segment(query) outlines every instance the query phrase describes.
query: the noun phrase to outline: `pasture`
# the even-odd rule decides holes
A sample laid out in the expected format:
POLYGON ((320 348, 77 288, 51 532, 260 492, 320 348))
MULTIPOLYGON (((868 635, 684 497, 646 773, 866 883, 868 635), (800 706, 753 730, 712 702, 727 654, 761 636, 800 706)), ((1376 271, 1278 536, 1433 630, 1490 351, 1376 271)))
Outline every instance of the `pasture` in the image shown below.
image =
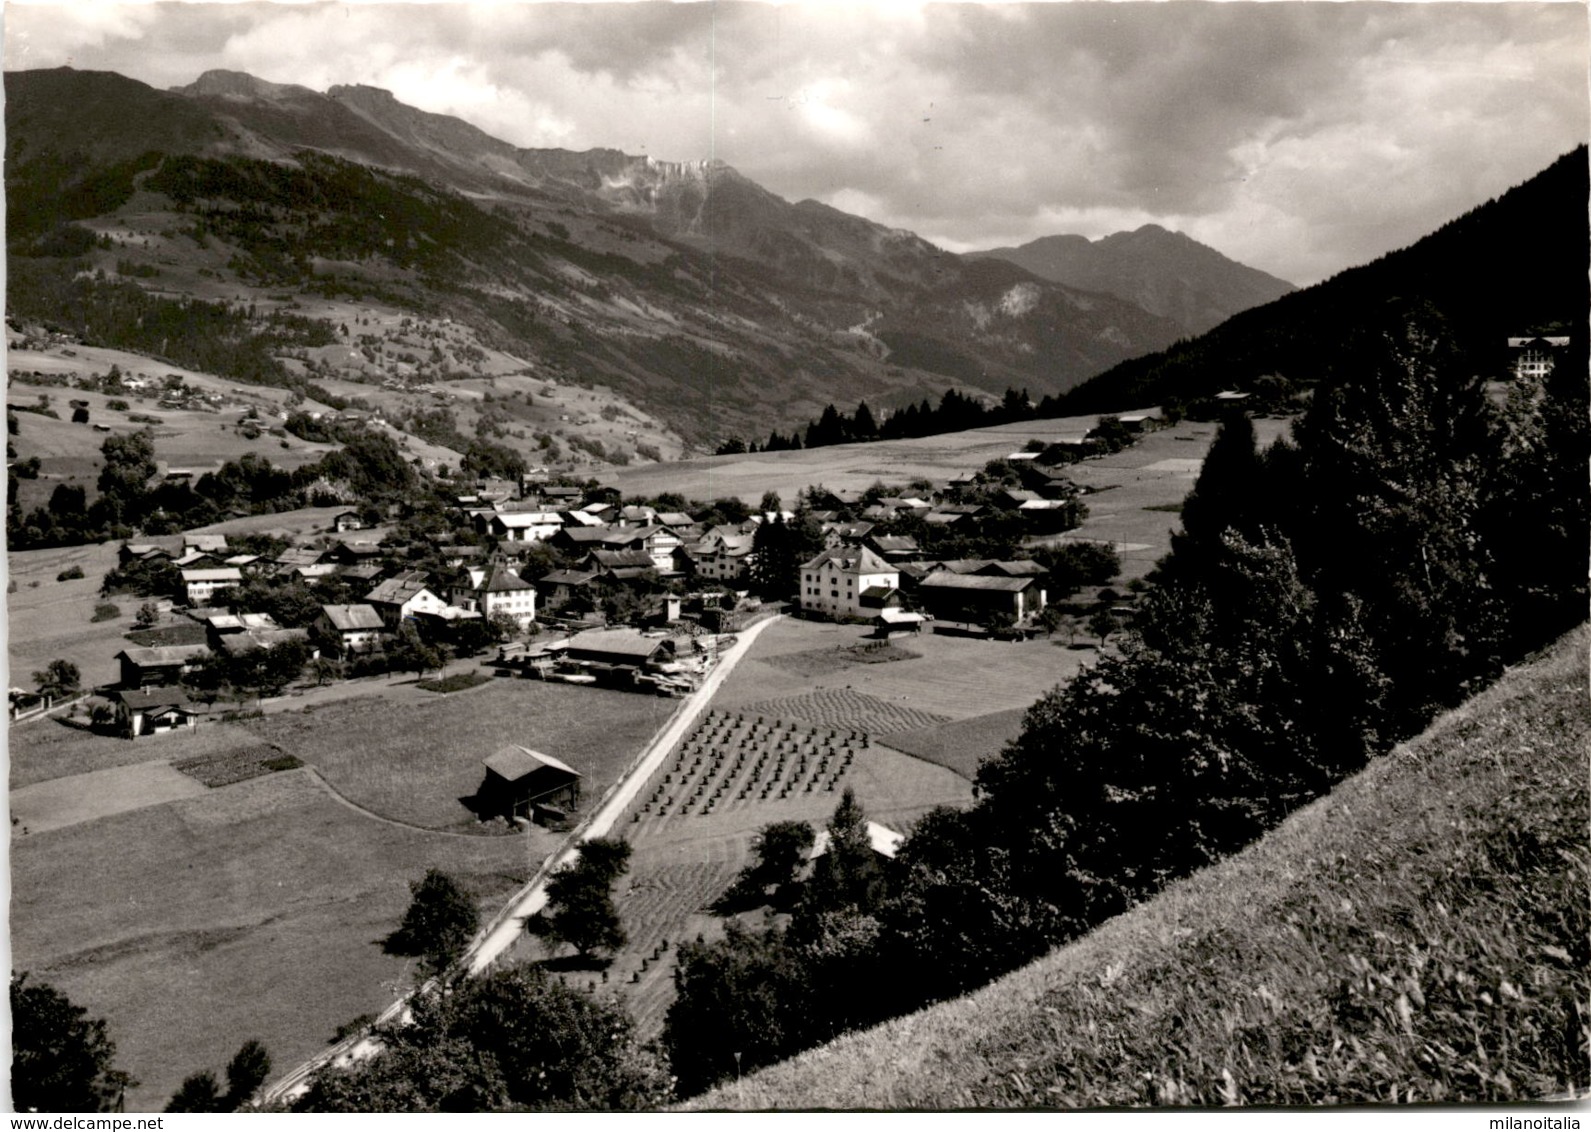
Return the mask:
POLYGON ((583 774, 582 795, 589 804, 601 796, 677 706, 675 701, 632 693, 538 681, 498 679, 485 686, 446 695, 425 695, 423 703, 370 695, 267 716, 243 726, 251 735, 311 764, 346 799, 384 818, 427 829, 457 832, 487 832, 463 802, 475 794, 485 775, 481 760, 509 743, 552 754, 583 774))
POLYGON ((1095 415, 1002 425, 929 437, 832 446, 794 451, 705 457, 677 463, 617 469, 604 476, 627 495, 653 496, 663 492, 678 492, 688 498, 705 500, 735 495, 753 504, 766 491, 776 491, 789 507, 801 489, 817 483, 831 489, 864 489, 876 481, 902 485, 917 476, 940 482, 1022 449, 1029 440, 1081 439, 1097 420, 1095 415))
POLYGON ((315 1054, 344 1022, 386 1007, 413 978, 412 962, 383 954, 380 941, 398 925, 409 900, 408 884, 434 865, 466 883, 486 917, 528 876, 532 866, 525 839, 463 837, 417 831, 360 817, 302 770, 273 774, 152 807, 11 840, 13 965, 55 985, 95 1017, 106 1017, 120 1065, 143 1083, 127 1097, 130 1110, 160 1110, 184 1076, 203 1068, 218 1071, 245 1038, 262 1039, 280 1070, 315 1054))
POLYGON ((8 573, 18 588, 8 596, 7 648, 12 686, 32 687, 31 672, 44 668, 50 661, 61 657, 78 665, 85 688, 110 682, 120 677, 114 654, 129 645, 121 636, 133 627, 133 617, 142 599, 112 599, 122 612, 115 620, 90 623, 104 574, 115 566, 118 544, 108 543, 15 552, 7 554, 8 573), (75 565, 83 570, 84 578, 58 582, 55 576, 75 565))
MULTIPOLYGON (((1091 540, 1112 543, 1122 557, 1122 580, 1143 577, 1170 549, 1170 534, 1181 523, 1173 508, 1191 491, 1217 425, 1186 420, 1166 429, 1151 432, 1125 451, 1072 465, 1067 474, 1090 494, 1084 496, 1090 515, 1079 528, 1048 541, 1091 540)), ((1262 448, 1286 432, 1287 422, 1263 418, 1254 422, 1257 443, 1262 448)))

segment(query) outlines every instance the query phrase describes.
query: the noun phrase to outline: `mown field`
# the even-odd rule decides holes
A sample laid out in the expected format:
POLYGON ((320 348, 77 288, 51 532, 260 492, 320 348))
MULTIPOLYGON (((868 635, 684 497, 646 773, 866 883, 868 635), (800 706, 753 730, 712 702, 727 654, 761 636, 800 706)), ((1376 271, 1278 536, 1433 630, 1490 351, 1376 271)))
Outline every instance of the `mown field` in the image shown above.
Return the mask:
POLYGON ((277 713, 245 725, 249 732, 314 766, 341 795, 379 815, 419 827, 460 832, 486 832, 462 800, 473 796, 484 778, 483 759, 509 743, 545 752, 581 771, 584 800, 593 805, 678 705, 675 701, 651 696, 538 681, 500 679, 476 689, 430 697, 423 703, 402 703, 376 696, 348 699, 302 711, 277 713))
MULTIPOLYGON (((886 663, 854 664, 846 651, 867 640, 867 628, 787 618, 763 633, 753 650, 725 683, 715 704, 726 708, 756 703, 770 711, 776 702, 826 692, 853 692, 906 708, 956 720, 1027 706, 1050 688, 1071 678, 1094 653, 1068 649, 1047 638, 1018 643, 989 641, 927 633, 900 642, 900 648, 918 656, 886 663), (813 663, 825 650, 834 656, 831 665, 813 663)), ((895 723, 890 731, 908 730, 929 721, 895 723)))
POLYGON ((973 781, 981 761, 1000 752, 1006 744, 1020 736, 1026 708, 1018 708, 912 730, 881 735, 881 741, 891 747, 931 763, 949 768, 973 781))
POLYGON ((400 921, 409 898, 408 885, 432 866, 446 869, 467 883, 487 916, 533 869, 524 839, 463 837, 410 830, 364 818, 333 798, 303 770, 264 776, 187 799, 12 840, 12 965, 54 985, 106 1024, 118 1048, 117 1063, 143 1083, 128 1095, 129 1110, 159 1111, 185 1075, 204 1068, 218 1073, 241 1042, 250 1037, 264 1041, 280 1071, 316 1053, 345 1021, 384 1009, 413 976, 412 961, 384 955, 380 942, 400 921))
POLYGON ((1290 819, 1258 843, 982 991, 843 1039, 697 1099, 692 1108, 970 1108, 1262 1104, 1494 1103, 1559 1097, 1591 1088, 1585 1022, 1591 1008, 1586 817, 1590 801, 1584 763, 1591 713, 1585 693, 1590 632, 1582 628, 1290 819))

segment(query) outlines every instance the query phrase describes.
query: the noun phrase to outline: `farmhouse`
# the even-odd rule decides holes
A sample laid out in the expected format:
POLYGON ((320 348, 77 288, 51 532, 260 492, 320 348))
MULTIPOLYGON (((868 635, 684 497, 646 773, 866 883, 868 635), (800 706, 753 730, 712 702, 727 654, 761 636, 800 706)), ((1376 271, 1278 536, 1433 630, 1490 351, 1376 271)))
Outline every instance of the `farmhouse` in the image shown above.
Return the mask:
POLYGON ((738 532, 733 528, 716 529, 685 552, 696 577, 734 584, 745 582, 749 577, 751 565, 755 562, 754 538, 752 534, 738 532))
POLYGON ((205 644, 132 648, 123 650, 114 657, 120 664, 120 684, 125 689, 136 689, 176 684, 184 673, 191 671, 210 650, 205 644))
POLYGON ((358 511, 353 509, 348 509, 337 513, 333 516, 331 529, 335 532, 340 533, 348 531, 356 531, 364 528, 364 524, 358 511))
POLYGON ((899 589, 899 571, 868 549, 839 548, 824 551, 802 566, 799 601, 801 610, 837 617, 871 616, 871 610, 883 607, 878 591, 899 589))
POLYGON ((211 597, 219 590, 242 584, 242 572, 236 566, 210 569, 188 569, 180 571, 188 604, 192 606, 207 606, 211 597))
POLYGON ((930 574, 918 583, 916 593, 918 605, 938 619, 983 624, 993 615, 1009 615, 1019 622, 1036 615, 1045 606, 1045 591, 1040 587, 1038 578, 1030 575, 1014 577, 997 574, 962 574, 940 569, 930 574))
POLYGON ((365 603, 375 609, 389 629, 395 630, 403 620, 421 611, 436 613, 448 604, 428 588, 426 575, 418 570, 399 574, 377 586, 365 595, 365 603))
POLYGON ((1543 378, 1553 371, 1557 354, 1569 346, 1572 340, 1567 336, 1536 337, 1511 337, 1506 341, 1512 356, 1512 370, 1516 379, 1543 378))
POLYGON ((484 616, 490 618, 500 613, 512 617, 523 631, 535 619, 536 605, 536 589, 513 571, 502 565, 495 565, 483 578, 474 591, 472 602, 465 608, 476 609, 484 616))
POLYGON ((176 557, 171 548, 151 543, 130 544, 125 542, 118 552, 119 563, 124 565, 132 561, 154 562, 164 560, 169 561, 176 557))
POLYGON ((115 720, 118 731, 128 739, 168 733, 177 730, 194 728, 201 712, 184 697, 171 692, 152 692, 139 690, 113 692, 112 697, 115 703, 115 720))
POLYGON ((343 655, 370 651, 379 644, 385 626, 380 615, 371 605, 359 604, 323 605, 313 627, 318 638, 333 645, 343 655))
POLYGON ((215 534, 206 534, 188 533, 183 536, 183 549, 185 554, 197 551, 219 555, 224 557, 228 549, 227 539, 225 535, 215 534))
POLYGON ((585 569, 607 578, 620 581, 627 581, 642 577, 656 570, 656 565, 651 557, 643 550, 628 550, 622 551, 598 550, 592 552, 581 565, 585 569))
POLYGON ((588 595, 593 592, 595 583, 599 575, 594 571, 584 570, 556 570, 545 575, 536 582, 545 604, 549 606, 563 605, 578 596, 588 595))
POLYGON ((483 816, 500 814, 510 820, 532 817, 538 808, 548 817, 562 817, 562 813, 546 815, 547 809, 571 809, 579 805, 581 774, 554 757, 520 746, 507 746, 484 759, 486 777, 477 792, 479 811, 483 816))
POLYGON ((504 542, 538 542, 548 538, 563 528, 562 516, 553 511, 512 511, 479 515, 477 521, 478 528, 504 542))

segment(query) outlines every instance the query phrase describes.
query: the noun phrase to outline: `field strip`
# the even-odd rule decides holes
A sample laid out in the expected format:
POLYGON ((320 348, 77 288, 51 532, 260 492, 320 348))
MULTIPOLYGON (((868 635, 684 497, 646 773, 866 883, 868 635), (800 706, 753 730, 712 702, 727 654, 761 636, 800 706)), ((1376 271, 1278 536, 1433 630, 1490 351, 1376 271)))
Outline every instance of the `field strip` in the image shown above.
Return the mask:
POLYGON ((18 824, 31 832, 42 833, 118 814, 205 794, 209 788, 172 767, 166 759, 110 768, 34 783, 11 793, 11 814, 18 824))
POLYGON ((435 829, 395 819, 367 809, 342 794, 314 766, 306 765, 300 768, 332 799, 364 817, 395 827, 414 832, 475 840, 481 839, 481 835, 477 834, 435 829))
MULTIPOLYGON (((545 883, 558 868, 575 860, 580 842, 606 834, 677 745, 692 728, 725 679, 764 629, 782 619, 777 614, 742 631, 698 690, 686 699, 608 792, 596 810, 571 833, 560 850, 548 856, 533 876, 491 921, 458 961, 461 968, 471 977, 486 968, 524 933, 524 921, 546 905, 545 883)), ((347 1038, 289 1072, 261 1094, 264 1104, 288 1100, 307 1091, 310 1076, 326 1065, 349 1062, 370 1056, 380 1045, 370 1034, 372 1028, 402 1019, 406 1014, 411 991, 383 1011, 371 1026, 347 1038)))

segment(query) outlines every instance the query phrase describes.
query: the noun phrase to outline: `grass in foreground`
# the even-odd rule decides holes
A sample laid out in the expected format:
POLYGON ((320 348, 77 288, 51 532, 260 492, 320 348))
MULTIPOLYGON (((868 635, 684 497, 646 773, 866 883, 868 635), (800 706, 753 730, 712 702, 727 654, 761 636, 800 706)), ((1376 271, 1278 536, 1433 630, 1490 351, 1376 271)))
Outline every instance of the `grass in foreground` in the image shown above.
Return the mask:
POLYGON ((355 815, 301 772, 266 775, 187 799, 13 840, 11 937, 15 965, 56 986, 107 1024, 122 1066, 143 1083, 128 1096, 129 1110, 159 1110, 187 1073, 219 1067, 246 1037, 264 1040, 280 1072, 322 1049, 338 1027, 359 1014, 383 1010, 414 977, 413 963, 384 954, 380 941, 399 925, 410 898, 409 884, 434 866, 462 880, 487 916, 528 875, 535 859, 522 838, 465 838, 407 830, 355 815))
POLYGON ((1259 843, 982 991, 836 1042, 695 1101, 700 1108, 1098 1107, 1103 1106, 1498 1102, 1549 1098, 1591 1087, 1586 1020, 1591 1017, 1591 947, 1588 943, 1585 744, 1591 723, 1586 691, 1589 632, 1583 628, 1295 816, 1259 843))

